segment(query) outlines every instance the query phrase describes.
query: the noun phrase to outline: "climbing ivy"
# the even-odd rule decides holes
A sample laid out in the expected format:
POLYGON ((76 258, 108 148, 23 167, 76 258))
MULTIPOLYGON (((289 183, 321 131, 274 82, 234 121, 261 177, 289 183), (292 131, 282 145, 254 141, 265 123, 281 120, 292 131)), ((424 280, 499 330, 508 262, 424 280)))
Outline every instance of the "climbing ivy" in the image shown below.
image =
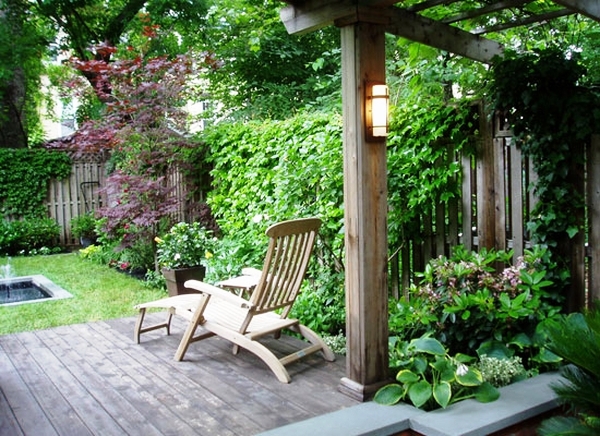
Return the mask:
POLYGON ((576 186, 585 157, 585 146, 589 143, 591 134, 596 133, 600 115, 600 95, 597 90, 581 84, 587 73, 575 55, 568 57, 555 48, 522 54, 509 53, 493 66, 491 87, 494 109, 506 114, 511 124, 517 144, 521 146, 523 153, 530 158, 538 177, 532 189, 539 200, 528 225, 532 242, 548 245, 555 254, 563 253, 562 258, 569 259, 564 251, 569 249, 569 239, 583 230, 581 217, 584 206, 583 194, 576 186))
POLYGON ((54 178, 63 179, 70 175, 72 166, 70 158, 64 153, 40 149, 0 149, 0 200, 0 212, 3 217, 11 216, 26 217, 42 217, 46 215, 43 203, 46 198, 50 179, 54 178))
POLYGON ((398 247, 409 234, 411 238, 417 238, 423 234, 422 217, 430 214, 440 202, 444 204, 451 198, 459 198, 461 190, 460 179, 461 167, 456 155, 465 149, 469 144, 469 138, 476 130, 478 123, 474 113, 472 103, 466 100, 452 105, 440 103, 420 107, 416 106, 400 106, 395 109, 388 142, 388 163, 389 239, 390 247, 398 247))

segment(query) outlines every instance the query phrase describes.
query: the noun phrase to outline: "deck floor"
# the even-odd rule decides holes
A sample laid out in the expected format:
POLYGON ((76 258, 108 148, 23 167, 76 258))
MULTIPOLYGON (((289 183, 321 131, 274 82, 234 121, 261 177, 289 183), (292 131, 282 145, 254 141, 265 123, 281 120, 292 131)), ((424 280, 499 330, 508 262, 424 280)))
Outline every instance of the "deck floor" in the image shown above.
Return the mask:
MULTIPOLYGON (((179 435, 250 435, 357 404, 354 400, 338 392, 337 387, 345 371, 344 357, 340 357, 333 363, 325 362, 318 353, 288 366, 293 381, 289 384, 280 383, 263 362, 244 349, 235 357, 228 342, 214 337, 191 345, 183 362, 175 362, 173 357, 183 331, 183 325, 178 321, 174 323, 171 336, 166 336, 163 329, 142 334, 142 344, 133 343, 134 317, 100 322, 65 326, 44 330, 0 336, 0 436, 21 435, 42 436, 51 435, 179 435)), ((297 339, 283 336, 280 340, 266 339, 270 346, 286 351, 297 339)), ((150 321, 159 314, 149 314, 150 321)))

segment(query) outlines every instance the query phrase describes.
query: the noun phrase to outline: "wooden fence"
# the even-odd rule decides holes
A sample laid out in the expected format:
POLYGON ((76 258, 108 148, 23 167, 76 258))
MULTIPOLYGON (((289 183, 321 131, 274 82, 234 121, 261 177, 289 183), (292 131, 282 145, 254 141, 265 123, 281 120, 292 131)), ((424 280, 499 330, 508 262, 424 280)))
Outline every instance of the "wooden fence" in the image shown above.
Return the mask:
POLYGON ((106 197, 101 194, 101 188, 105 187, 106 175, 105 164, 108 156, 104 154, 87 154, 80 157, 74 158, 71 176, 67 179, 60 180, 54 179, 50 182, 46 204, 49 217, 55 219, 61 228, 60 244, 67 247, 80 244, 71 234, 70 219, 94 211, 106 204, 106 197))
MULTIPOLYGON (((108 154, 89 154, 72 158, 73 164, 71 175, 68 179, 59 180, 55 179, 51 180, 46 201, 48 216, 56 220, 61 228, 61 232, 59 237, 61 245, 67 247, 75 247, 79 245, 79 241, 72 236, 70 223, 71 219, 89 212, 93 212, 102 207, 108 205, 108 200, 102 189, 106 186, 107 173, 106 166, 108 154)), ((189 198, 188 191, 188 185, 182 172, 174 171, 167 176, 167 185, 173 187, 172 195, 180 199, 178 210, 173 218, 178 221, 183 220, 193 220, 196 213, 195 204, 202 199, 202 192, 199 198, 189 198)))
MULTIPOLYGON (((484 113, 480 113, 480 135, 476 141, 475 156, 455 156, 462 164, 461 184, 463 189, 460 198, 441 203, 427 216, 421 216, 422 232, 419 238, 404 240, 394 252, 390 260, 390 293, 397 298, 415 281, 415 272, 421 272, 428 261, 440 255, 449 255, 453 247, 461 243, 467 250, 476 250, 480 247, 493 248, 497 250, 513 249, 515 258, 522 255, 528 244, 526 226, 537 200, 528 187, 537 179, 532 167, 512 140, 512 134, 506 127, 505 120, 497 117, 491 122, 484 113)), ((588 146, 585 167, 580 170, 586 176, 581 187, 586 203, 584 231, 570 240, 572 259, 568 260, 571 266, 571 288, 567 297, 569 310, 576 310, 590 305, 593 300, 600 298, 600 251, 600 136, 596 135, 588 146)))

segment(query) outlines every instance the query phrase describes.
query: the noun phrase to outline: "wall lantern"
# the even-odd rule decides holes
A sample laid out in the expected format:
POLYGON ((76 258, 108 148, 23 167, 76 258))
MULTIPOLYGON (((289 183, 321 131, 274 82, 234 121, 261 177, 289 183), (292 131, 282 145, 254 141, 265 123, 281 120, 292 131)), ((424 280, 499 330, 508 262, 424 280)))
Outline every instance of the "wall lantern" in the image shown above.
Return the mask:
POLYGON ((389 124, 388 120, 389 104, 389 97, 388 88, 385 84, 369 82, 366 87, 366 137, 367 141, 383 141, 387 137, 389 124))

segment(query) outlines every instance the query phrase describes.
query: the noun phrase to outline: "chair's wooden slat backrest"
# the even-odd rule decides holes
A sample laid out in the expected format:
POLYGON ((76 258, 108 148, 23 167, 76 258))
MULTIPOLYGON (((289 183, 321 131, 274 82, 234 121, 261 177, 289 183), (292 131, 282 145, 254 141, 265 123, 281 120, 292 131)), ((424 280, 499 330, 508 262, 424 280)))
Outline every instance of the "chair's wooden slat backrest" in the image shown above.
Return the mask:
POLYGON ((321 221, 317 218, 307 218, 277 223, 268 228, 266 233, 269 238, 269 244, 260 280, 251 297, 251 302, 255 307, 254 313, 270 312, 277 309, 285 308, 281 316, 286 316, 297 296, 306 272, 314 244, 321 221))

